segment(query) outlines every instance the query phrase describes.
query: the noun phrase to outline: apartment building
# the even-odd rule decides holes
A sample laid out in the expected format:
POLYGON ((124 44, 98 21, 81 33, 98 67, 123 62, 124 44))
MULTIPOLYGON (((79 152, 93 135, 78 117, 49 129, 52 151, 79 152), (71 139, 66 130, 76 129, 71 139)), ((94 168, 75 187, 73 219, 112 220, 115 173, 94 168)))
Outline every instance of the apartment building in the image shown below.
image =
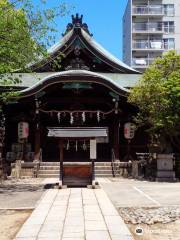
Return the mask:
POLYGON ((176 49, 179 54, 180 52, 180 0, 128 0, 127 6, 124 14, 123 21, 123 61, 130 66, 142 72, 153 62, 156 57, 161 56, 163 52, 173 49, 176 49))

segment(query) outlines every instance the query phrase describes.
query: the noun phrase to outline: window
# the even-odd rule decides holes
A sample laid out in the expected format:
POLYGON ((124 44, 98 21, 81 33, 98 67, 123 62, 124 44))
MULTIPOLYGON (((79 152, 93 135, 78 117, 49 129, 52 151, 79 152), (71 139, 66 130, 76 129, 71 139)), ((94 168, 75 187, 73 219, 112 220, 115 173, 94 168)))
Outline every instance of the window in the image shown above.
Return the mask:
POLYGON ((174 16, 174 4, 165 4, 164 7, 164 15, 167 16, 174 16))
POLYGON ((168 21, 164 22, 164 32, 167 33, 174 33, 174 21, 168 21))
POLYGON ((175 49, 175 43, 174 38, 166 38, 168 39, 164 39, 164 48, 168 50, 175 49))

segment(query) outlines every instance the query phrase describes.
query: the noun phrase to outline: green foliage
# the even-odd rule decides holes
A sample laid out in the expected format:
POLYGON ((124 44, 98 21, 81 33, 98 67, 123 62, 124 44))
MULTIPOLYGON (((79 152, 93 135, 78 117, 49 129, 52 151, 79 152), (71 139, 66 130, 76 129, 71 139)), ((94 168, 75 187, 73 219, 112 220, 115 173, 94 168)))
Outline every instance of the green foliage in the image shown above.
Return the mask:
MULTIPOLYGON (((30 71, 28 67, 30 63, 36 62, 43 58, 48 56, 46 48, 54 43, 55 37, 56 28, 55 19, 68 13, 68 8, 65 3, 61 3, 60 5, 53 8, 48 8, 45 0, 41 1, 40 7, 33 5, 32 0, 0 0, 0 85, 4 85, 15 84, 22 80, 14 79, 9 75, 7 79, 1 76, 6 73, 11 73, 18 70, 22 72, 30 71)), ((6 97, 5 92, 0 98, 1 100, 5 101, 6 97)), ((8 93, 6 98, 10 98, 10 93, 8 93)))
POLYGON ((144 125, 149 126, 149 130, 152 135, 157 135, 161 138, 170 140, 171 142, 179 148, 180 124, 180 55, 176 54, 175 51, 169 51, 160 58, 157 58, 153 64, 146 71, 137 86, 134 87, 131 92, 128 101, 134 104, 139 108, 139 112, 135 118, 136 123, 140 126, 144 125))
POLYGON ((14 10, 11 5, 6 0, 1 0, 0 3, 0 73, 10 72, 19 68, 25 65, 30 62, 32 56, 34 59, 35 44, 29 33, 27 20, 24 13, 22 9, 18 10, 14 10))

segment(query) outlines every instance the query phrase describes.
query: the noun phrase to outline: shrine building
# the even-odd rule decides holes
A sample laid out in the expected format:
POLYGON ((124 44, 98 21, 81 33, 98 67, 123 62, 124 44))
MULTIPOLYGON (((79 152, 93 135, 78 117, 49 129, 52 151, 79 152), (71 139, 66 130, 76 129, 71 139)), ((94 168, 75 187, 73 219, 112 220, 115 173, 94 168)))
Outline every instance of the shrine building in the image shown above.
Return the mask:
POLYGON ((94 173, 94 164, 99 163, 107 164, 112 162, 112 158, 121 162, 125 162, 130 160, 130 156, 135 160, 137 152, 147 152, 147 137, 143 129, 137 129, 133 134, 132 139, 126 139, 124 125, 133 121, 133 117, 137 112, 136 107, 127 102, 127 97, 131 88, 137 83, 141 76, 139 72, 128 66, 111 54, 95 41, 86 23, 83 22, 83 17, 77 14, 72 17, 72 22, 68 24, 62 39, 48 50, 48 57, 30 65, 31 73, 14 73, 12 77, 20 77, 22 82, 13 87, 21 92, 16 99, 16 101, 10 102, 4 108, 6 119, 6 131, 5 142, 6 160, 12 163, 19 159, 23 160, 24 163, 39 162, 44 166, 48 163, 55 163, 60 166, 60 172, 56 173, 63 182, 66 177, 87 177, 91 178, 94 173))

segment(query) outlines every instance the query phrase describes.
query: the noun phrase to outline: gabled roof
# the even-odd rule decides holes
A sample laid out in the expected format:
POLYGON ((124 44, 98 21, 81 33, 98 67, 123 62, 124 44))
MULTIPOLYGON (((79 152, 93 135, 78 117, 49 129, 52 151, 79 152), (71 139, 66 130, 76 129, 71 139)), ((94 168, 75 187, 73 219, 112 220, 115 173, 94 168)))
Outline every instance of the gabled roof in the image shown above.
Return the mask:
MULTIPOLYGON (((133 69, 114 56, 106 50, 99 44, 97 43, 89 32, 87 24, 82 22, 82 14, 80 18, 77 13, 76 16, 72 16, 72 23, 67 24, 67 29, 62 39, 48 50, 50 56, 46 59, 41 60, 40 62, 32 65, 32 69, 37 72, 44 72, 49 71, 50 66, 52 66, 53 62, 59 54, 63 54, 66 56, 62 60, 62 66, 64 61, 68 65, 58 71, 64 71, 68 66, 72 67, 71 69, 75 69, 70 65, 72 65, 70 61, 68 63, 67 59, 69 58, 70 53, 72 59, 72 52, 74 51, 73 59, 69 60, 74 60, 73 64, 81 67, 78 69, 84 69, 93 71, 97 72, 99 70, 98 68, 93 70, 92 68, 94 60, 98 61, 104 65, 105 72, 113 73, 111 72, 118 73, 139 74, 139 72, 133 69), (81 53, 86 51, 87 58, 91 56, 91 66, 88 66, 86 59, 82 59, 81 53)), ((101 72, 103 72, 101 68, 101 72)))

